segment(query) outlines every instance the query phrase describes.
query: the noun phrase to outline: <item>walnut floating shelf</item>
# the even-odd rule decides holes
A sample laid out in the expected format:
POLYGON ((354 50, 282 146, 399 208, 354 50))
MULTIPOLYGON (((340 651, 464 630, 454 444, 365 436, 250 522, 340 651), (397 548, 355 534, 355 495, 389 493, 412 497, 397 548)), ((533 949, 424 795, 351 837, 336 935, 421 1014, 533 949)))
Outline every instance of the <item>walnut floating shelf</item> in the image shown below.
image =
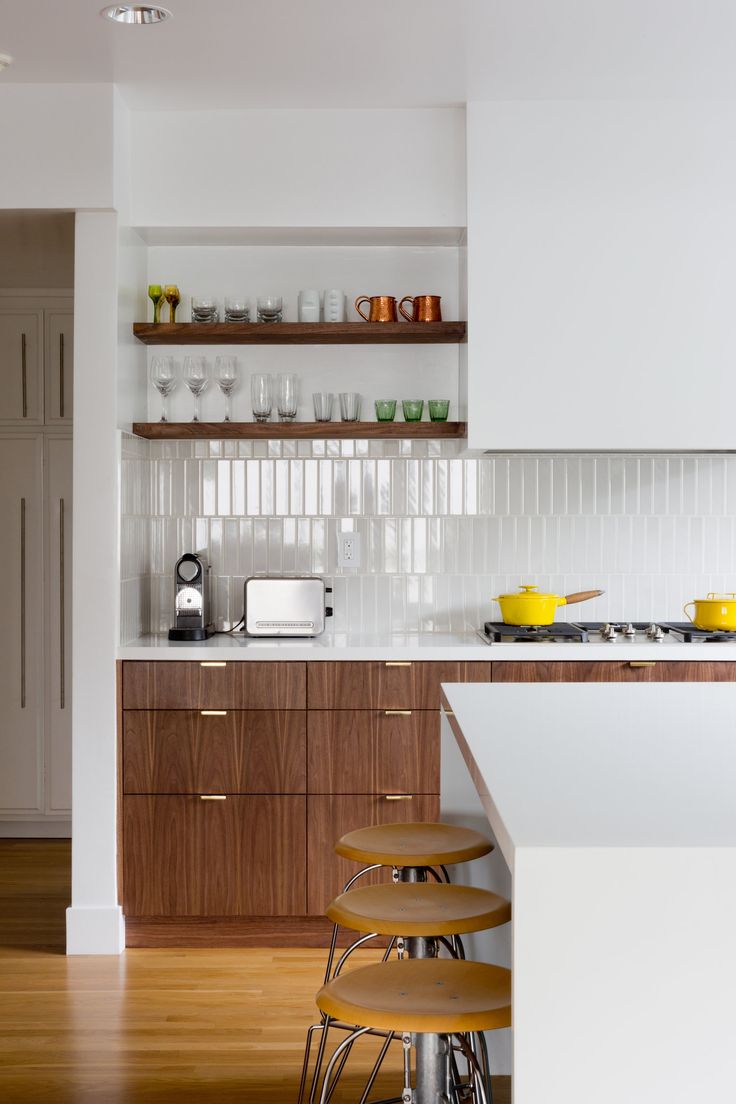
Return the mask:
POLYGON ((356 322, 334 323, 226 323, 208 324, 186 323, 133 323, 133 333, 136 338, 146 344, 180 345, 195 344, 266 344, 270 345, 297 344, 416 344, 463 343, 466 339, 466 323, 461 321, 422 323, 376 323, 356 322))
POLYGON ((136 436, 151 439, 184 440, 201 439, 334 439, 338 438, 361 439, 407 439, 464 439, 467 435, 467 424, 463 422, 337 422, 254 423, 250 422, 180 422, 133 423, 132 430, 136 436))

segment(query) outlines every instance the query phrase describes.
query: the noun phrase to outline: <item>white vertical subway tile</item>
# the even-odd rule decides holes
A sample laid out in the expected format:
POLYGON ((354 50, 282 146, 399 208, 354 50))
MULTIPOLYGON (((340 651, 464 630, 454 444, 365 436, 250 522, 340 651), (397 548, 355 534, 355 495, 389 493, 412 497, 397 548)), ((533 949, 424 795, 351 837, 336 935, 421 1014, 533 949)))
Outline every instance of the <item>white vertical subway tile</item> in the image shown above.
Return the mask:
POLYGON ((356 459, 352 459, 347 462, 348 467, 347 476, 348 512, 352 515, 362 515, 364 511, 363 507, 362 482, 363 484, 362 462, 356 459))
POLYGON ((669 511, 669 468, 668 459, 657 457, 652 460, 653 472, 652 497, 652 512, 659 515, 666 515, 669 511))
POLYGON ((709 471, 711 492, 710 512, 715 515, 723 515, 726 511, 726 459, 721 456, 714 456, 707 459, 701 459, 698 464, 703 466, 703 471, 709 471))
POLYGON ((639 512, 644 515, 650 515, 654 513, 654 460, 650 457, 641 457, 639 460, 639 512))
POLYGON ((609 461, 610 513, 616 515, 622 514, 625 509, 625 460, 621 457, 610 457, 609 461))
POLYGON ((684 472, 682 458, 673 457, 668 460, 667 467, 668 500, 667 513, 674 515, 680 515, 683 511, 683 494, 684 472))
POLYGON ((232 511, 235 516, 243 516, 246 512, 245 466, 245 461, 241 459, 231 460, 230 466, 231 470, 231 481, 232 511))
POLYGON ((333 461, 329 459, 321 459, 319 463, 319 513, 323 515, 333 515, 333 461))
POLYGON ((595 469, 595 512, 599 515, 605 515, 611 513, 611 482, 610 457, 596 457, 594 461, 595 469))
POLYGON ((468 460, 466 461, 459 461, 463 475, 464 485, 464 515, 471 517, 478 513, 478 465, 476 460, 468 460))
POLYGON ((379 459, 376 463, 376 495, 377 505, 376 512, 380 515, 387 515, 391 513, 392 504, 391 485, 391 460, 379 459))
POLYGON ((450 493, 450 512, 454 515, 462 515, 464 512, 464 465, 462 460, 458 459, 452 459, 449 461, 450 493))
POLYGON ((494 466, 494 510, 497 515, 504 515, 510 513, 509 460, 499 457, 495 457, 493 462, 494 466))
POLYGON ((580 514, 582 509, 581 461, 579 457, 568 457, 565 461, 565 484, 566 504, 565 509, 568 514, 580 514))
POLYGON ((257 516, 261 514, 260 460, 251 459, 245 461, 246 473, 246 508, 248 516, 257 516))
MULTIPOLYGON (((478 470, 478 513, 488 515, 494 512, 493 461, 487 458, 482 458, 476 461, 478 470)), ((430 468, 427 463, 424 468, 430 468)))
POLYGON ((640 508, 639 499, 640 476, 639 467, 639 460, 635 457, 631 457, 624 460, 624 512, 629 515, 633 515, 638 513, 640 508))
POLYGON ((682 460, 682 513, 691 516, 698 512, 698 467, 697 460, 693 457, 687 457, 682 460))
POLYGON ((232 514, 231 487, 231 467, 230 460, 221 460, 216 461, 217 483, 217 514, 221 516, 226 516, 232 514))
POLYGON ((449 461, 445 459, 437 459, 435 463, 436 489, 435 495, 436 511, 438 515, 444 517, 449 514, 450 489, 449 484, 449 461))
POLYGON ((305 465, 302 461, 292 458, 289 461, 289 505, 288 512, 295 517, 300 516, 305 513, 304 504, 304 494, 303 489, 305 465))
POLYGON ((552 463, 553 513, 558 516, 564 515, 567 511, 567 467, 565 457, 555 456, 552 463))
POLYGON ((585 456, 580 459, 580 509, 582 514, 591 515, 597 513, 596 494, 596 465, 594 457, 585 456))
POLYGON ((274 480, 274 490, 273 513, 280 516, 288 515, 290 511, 290 461, 282 458, 275 460, 273 464, 274 480))
POLYGON ((515 456, 508 459, 506 468, 507 474, 508 498, 507 513, 514 515, 521 515, 524 511, 524 459, 520 456, 515 456))

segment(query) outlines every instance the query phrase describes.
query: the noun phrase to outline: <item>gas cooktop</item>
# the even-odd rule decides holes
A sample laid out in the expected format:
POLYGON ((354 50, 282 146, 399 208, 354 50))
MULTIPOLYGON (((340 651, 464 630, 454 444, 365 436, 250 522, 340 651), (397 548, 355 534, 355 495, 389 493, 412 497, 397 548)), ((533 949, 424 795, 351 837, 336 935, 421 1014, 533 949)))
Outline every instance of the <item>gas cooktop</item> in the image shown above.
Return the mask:
POLYGON ((736 642, 736 632, 716 632, 698 629, 690 623, 666 622, 635 622, 625 621, 608 623, 600 622, 560 622, 547 626, 519 626, 487 621, 479 635, 489 644, 498 643, 524 643, 563 642, 582 643, 597 642, 656 643, 667 639, 673 642, 691 643, 695 642, 714 643, 736 642))

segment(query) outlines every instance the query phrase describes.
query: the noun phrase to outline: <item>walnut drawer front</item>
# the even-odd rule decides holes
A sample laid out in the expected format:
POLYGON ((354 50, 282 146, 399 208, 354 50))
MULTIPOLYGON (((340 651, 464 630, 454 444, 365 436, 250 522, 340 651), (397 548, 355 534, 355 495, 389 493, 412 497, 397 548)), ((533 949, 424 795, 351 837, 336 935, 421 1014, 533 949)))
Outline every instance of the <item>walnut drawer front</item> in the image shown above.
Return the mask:
POLYGON ((361 662, 312 662, 307 665, 309 709, 440 709, 440 683, 445 682, 489 682, 491 678, 491 662, 420 661, 365 661, 361 662))
POLYGON ((615 661, 545 662, 498 662, 493 664, 493 682, 639 682, 736 681, 736 663, 726 662, 710 662, 613 660, 615 661))
POLYGON ((440 768, 440 726, 438 713, 433 710, 311 710, 308 714, 308 789, 310 793, 337 794, 439 794, 440 768))
POLYGON ((196 796, 125 796, 123 806, 124 859, 123 884, 124 911, 127 916, 145 917, 305 915, 306 902, 305 796, 229 796, 224 800, 203 800, 196 796))
POLYGON ((126 661, 123 665, 123 708, 131 709, 306 709, 306 664, 296 662, 219 661, 207 660, 202 662, 172 661, 126 661))
POLYGON ((128 794, 271 794, 302 793, 306 792, 306 713, 302 711, 250 710, 126 710, 123 715, 123 770, 124 792, 128 794))
MULTIPOLYGON (((439 816, 439 796, 417 795, 410 800, 394 801, 374 795, 326 796, 308 796, 308 915, 322 915, 331 900, 342 891, 344 885, 360 868, 360 864, 339 857, 334 852, 334 844, 346 832, 371 825, 415 821, 436 821, 439 816)), ((364 877, 359 884, 365 885, 391 881, 391 870, 387 868, 364 877)))

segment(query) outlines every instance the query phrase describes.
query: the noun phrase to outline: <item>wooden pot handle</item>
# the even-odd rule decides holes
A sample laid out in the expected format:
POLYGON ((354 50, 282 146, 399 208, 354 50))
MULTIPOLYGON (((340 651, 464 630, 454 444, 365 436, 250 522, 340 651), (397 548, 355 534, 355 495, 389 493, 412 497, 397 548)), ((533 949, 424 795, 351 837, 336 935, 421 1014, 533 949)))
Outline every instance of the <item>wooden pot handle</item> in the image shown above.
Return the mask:
POLYGON ((573 604, 588 600, 602 595, 605 591, 601 590, 587 590, 589 591, 578 592, 565 596, 566 605, 573 604))
POLYGON ((354 303, 355 308, 357 312, 366 322, 370 321, 369 317, 363 313, 363 312, 360 308, 360 304, 365 303, 370 303, 370 298, 367 296, 358 296, 354 303))
POLYGON ((412 304, 412 309, 414 304, 414 297, 407 295, 402 298, 399 303, 399 311, 408 322, 413 322, 414 320, 413 314, 408 313, 404 308, 403 304, 408 301, 412 304))

